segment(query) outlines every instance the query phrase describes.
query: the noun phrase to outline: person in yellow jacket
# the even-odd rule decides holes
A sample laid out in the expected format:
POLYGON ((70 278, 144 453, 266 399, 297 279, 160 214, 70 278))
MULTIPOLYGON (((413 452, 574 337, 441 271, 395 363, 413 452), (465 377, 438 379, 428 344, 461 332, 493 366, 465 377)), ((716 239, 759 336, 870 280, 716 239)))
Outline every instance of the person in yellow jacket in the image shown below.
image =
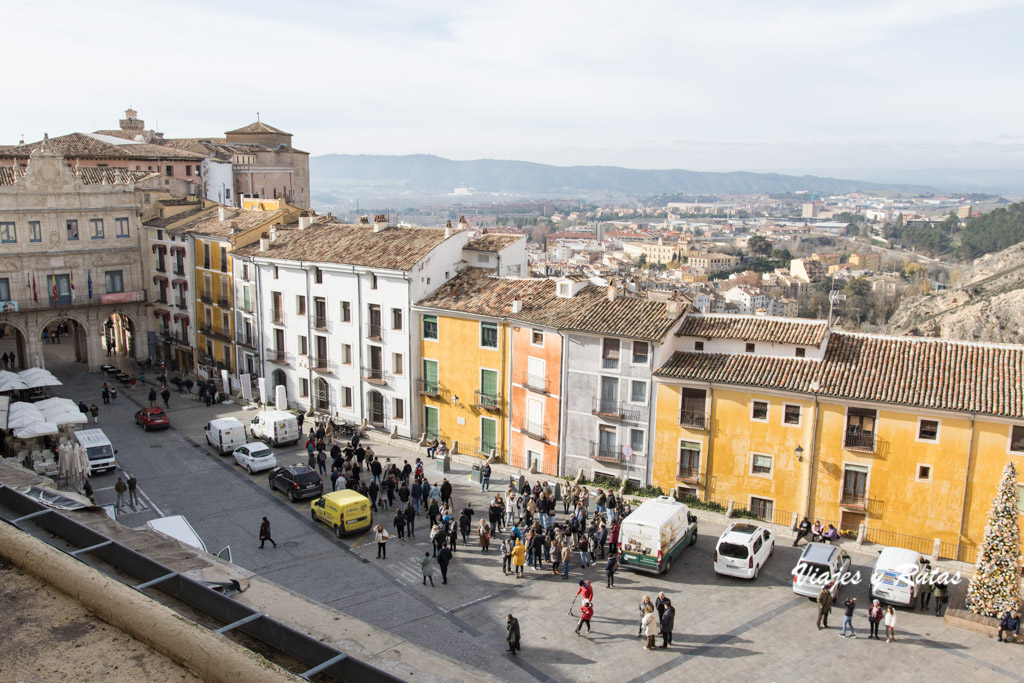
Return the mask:
POLYGON ((520 539, 512 551, 512 563, 515 568, 515 573, 517 578, 522 578, 524 569, 526 562, 526 548, 520 539))

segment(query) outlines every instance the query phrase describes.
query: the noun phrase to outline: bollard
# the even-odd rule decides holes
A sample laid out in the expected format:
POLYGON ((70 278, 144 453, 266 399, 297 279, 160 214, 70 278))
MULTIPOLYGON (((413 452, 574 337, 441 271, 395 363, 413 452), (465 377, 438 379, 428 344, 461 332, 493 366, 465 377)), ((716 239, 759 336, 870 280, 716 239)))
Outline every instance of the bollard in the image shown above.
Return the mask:
POLYGON ((932 554, 935 561, 937 561, 940 559, 941 547, 941 540, 937 538, 934 539, 933 552, 932 554))
POLYGON ((427 447, 429 442, 427 438, 426 432, 425 431, 421 433, 421 437, 418 445, 421 447, 427 447))
POLYGON ((791 526, 791 530, 796 531, 799 525, 799 513, 793 513, 792 517, 791 526))
POLYGON ((391 439, 395 439, 399 438, 398 435, 398 430, 397 426, 395 426, 390 436, 391 439))
POLYGON ((858 527, 858 533, 856 543, 862 546, 866 539, 866 532, 867 528, 865 523, 861 523, 858 527))
POLYGON ((451 454, 456 455, 460 454, 459 451, 459 443, 457 440, 453 440, 452 445, 450 452, 451 454))
POLYGON ((725 515, 727 518, 731 518, 733 513, 734 507, 734 501, 730 500, 728 503, 725 515))
POLYGON ((436 459, 436 470, 441 473, 445 474, 450 472, 451 468, 451 461, 450 456, 446 456, 436 459))

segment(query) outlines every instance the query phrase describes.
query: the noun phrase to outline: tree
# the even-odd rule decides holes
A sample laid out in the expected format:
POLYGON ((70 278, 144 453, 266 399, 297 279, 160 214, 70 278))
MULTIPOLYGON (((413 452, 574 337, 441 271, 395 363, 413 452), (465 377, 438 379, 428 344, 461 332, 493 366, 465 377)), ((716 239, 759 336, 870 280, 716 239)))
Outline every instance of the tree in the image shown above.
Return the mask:
POLYGON ((1021 553, 1018 523, 1018 509, 1017 474, 1013 462, 1008 462, 1004 469, 1002 478, 989 513, 983 541, 979 549, 974 576, 971 581, 966 598, 966 608, 977 614, 996 618, 1008 610, 1019 608, 1021 600, 1020 574, 1021 566, 1021 553))
POLYGON ((648 261, 646 253, 642 253, 638 261, 638 267, 643 268, 647 266, 648 261))
POLYGON ((772 244, 764 237, 760 235, 754 235, 747 241, 747 246, 750 251, 759 258, 763 258, 772 254, 772 244))

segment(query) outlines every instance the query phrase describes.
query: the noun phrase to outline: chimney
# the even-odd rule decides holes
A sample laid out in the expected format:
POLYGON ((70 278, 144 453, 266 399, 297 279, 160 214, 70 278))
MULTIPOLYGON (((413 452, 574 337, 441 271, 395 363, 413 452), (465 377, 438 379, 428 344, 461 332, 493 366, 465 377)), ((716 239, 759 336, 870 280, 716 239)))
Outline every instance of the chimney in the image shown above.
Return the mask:
POLYGON ((311 226, 315 218, 311 216, 300 216, 298 220, 298 230, 304 230, 311 226))
POLYGON ((449 238, 453 235, 454 231, 453 232, 452 224, 449 219, 446 223, 444 234, 445 239, 449 238))
POLYGON ((683 302, 674 296, 666 302, 666 313, 670 316, 677 316, 683 311, 683 302))
POLYGON ((607 297, 608 301, 615 301, 617 297, 618 293, 618 288, 614 281, 608 285, 607 293, 607 297))
POLYGON ((359 220, 359 224, 362 225, 369 225, 369 220, 367 216, 361 216, 359 220))
POLYGON ((464 216, 460 216, 458 220, 458 227, 461 229, 468 229, 468 224, 464 216))
POLYGON ((388 226, 387 223, 386 215, 382 214, 379 214, 375 216, 373 224, 373 232, 378 233, 386 230, 388 226))
POLYGON ((512 304, 512 313, 515 314, 522 312, 522 301, 518 293, 514 298, 512 304))
POLYGON ((219 209, 218 213, 219 217, 219 221, 221 222, 225 221, 226 217, 226 211, 224 206, 220 206, 219 209))
POLYGON ((277 230, 276 226, 271 226, 268 232, 269 236, 269 241, 272 242, 276 240, 277 234, 277 230))
POLYGON ((260 252, 266 252, 269 247, 269 241, 267 238, 261 237, 259 242, 260 246, 260 252))
POLYGON ((240 230, 237 223, 238 222, 232 221, 230 225, 230 233, 232 234, 236 234, 241 231, 240 230))

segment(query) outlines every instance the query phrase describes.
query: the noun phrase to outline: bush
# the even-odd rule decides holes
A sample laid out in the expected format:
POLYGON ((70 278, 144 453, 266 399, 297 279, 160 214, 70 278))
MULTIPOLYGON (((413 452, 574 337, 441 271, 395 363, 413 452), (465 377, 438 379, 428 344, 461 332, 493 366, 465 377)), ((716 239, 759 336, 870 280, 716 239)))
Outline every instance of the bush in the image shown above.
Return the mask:
POLYGON ((740 508, 734 507, 732 515, 732 518, 740 518, 747 519, 760 520, 761 518, 753 512, 745 508, 739 507, 740 508))
POLYGON ((592 484, 604 488, 618 491, 622 484, 621 480, 618 478, 605 475, 597 475, 591 483, 592 484))
POLYGON ((651 498, 665 495, 664 491, 659 487, 655 486, 637 487, 631 482, 627 481, 625 492, 629 494, 634 495, 651 498))
POLYGON ((688 496, 683 498, 682 502, 686 504, 689 507, 724 514, 727 508, 713 501, 703 501, 698 498, 688 496))

